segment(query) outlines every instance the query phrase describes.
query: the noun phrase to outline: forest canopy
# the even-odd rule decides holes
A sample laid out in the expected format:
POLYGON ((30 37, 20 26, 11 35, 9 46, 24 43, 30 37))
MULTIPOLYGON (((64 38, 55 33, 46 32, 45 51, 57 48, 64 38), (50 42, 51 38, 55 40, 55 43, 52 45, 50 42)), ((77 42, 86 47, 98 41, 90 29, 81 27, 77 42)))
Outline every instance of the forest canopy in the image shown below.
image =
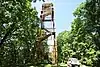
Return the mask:
POLYGON ((66 62, 68 58, 73 57, 78 58, 82 64, 93 67, 99 67, 100 65, 99 63, 100 61, 99 57, 100 59, 100 14, 99 16, 100 12, 100 1, 98 0, 86 0, 86 2, 81 3, 74 12, 73 14, 75 17, 75 18, 72 23, 71 27, 71 31, 64 31, 58 34, 60 35, 57 36, 58 46, 58 54, 59 62, 66 62))
MULTIPOLYGON (((37 13, 36 9, 32 8, 31 5, 31 0, 1 0, 0 3, 0 19, 1 17, 0 22, 0 67, 22 67, 35 65, 40 62, 39 58, 37 58, 36 51, 36 47, 38 47, 34 45, 36 45, 37 36, 41 33, 38 32, 41 30, 39 26, 41 21, 40 20, 38 16, 37 17, 38 11, 37 13)), ((47 45, 47 41, 45 40, 42 45, 47 45)), ((45 50, 46 49, 48 50, 48 47, 46 46, 45 47, 41 48, 45 50)), ((42 52, 42 54, 44 54, 49 51, 45 51, 46 52, 42 52)), ((45 60, 47 59, 42 59, 45 60)), ((40 50, 39 48, 38 50, 40 50)))

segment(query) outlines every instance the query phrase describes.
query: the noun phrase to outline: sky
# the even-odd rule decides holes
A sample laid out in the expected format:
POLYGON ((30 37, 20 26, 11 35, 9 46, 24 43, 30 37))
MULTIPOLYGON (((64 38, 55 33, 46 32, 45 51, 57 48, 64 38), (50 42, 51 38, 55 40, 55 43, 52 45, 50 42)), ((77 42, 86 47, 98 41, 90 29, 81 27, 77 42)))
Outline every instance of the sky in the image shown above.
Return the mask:
MULTIPOLYGON (((55 11, 54 9, 55 13, 55 19, 54 17, 56 26, 56 31, 57 35, 61 32, 65 30, 70 31, 71 29, 71 24, 74 18, 73 13, 77 7, 78 7, 80 3, 84 2, 86 0, 46 0, 46 2, 51 2, 55 5, 54 6, 55 11)), ((34 5, 39 13, 38 14, 39 17, 40 14, 41 6, 43 2, 39 2, 38 0, 37 1, 36 3, 32 3, 32 7, 34 7, 34 5)))

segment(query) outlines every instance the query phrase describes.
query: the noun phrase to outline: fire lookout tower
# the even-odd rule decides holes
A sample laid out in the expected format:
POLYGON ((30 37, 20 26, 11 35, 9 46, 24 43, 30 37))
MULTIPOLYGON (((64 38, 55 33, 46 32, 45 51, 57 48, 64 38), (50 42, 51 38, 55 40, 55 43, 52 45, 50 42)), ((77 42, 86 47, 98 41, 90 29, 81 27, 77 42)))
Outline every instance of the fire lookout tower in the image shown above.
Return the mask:
MULTIPOLYGON (((38 53, 40 52, 42 54, 41 51, 43 50, 42 46, 43 48, 42 42, 45 40, 49 41, 51 43, 47 45, 49 46, 47 47, 52 48, 48 51, 50 52, 48 53, 51 59, 52 64, 57 64, 58 60, 57 62, 57 46, 56 37, 56 33, 55 28, 56 30, 55 26, 54 17, 54 8, 53 3, 43 3, 42 6, 40 17, 41 22, 40 27, 41 31, 40 29, 40 34, 37 38, 37 47, 39 48, 36 48, 36 53, 38 57, 37 57, 39 60, 40 56, 38 53)), ((42 56, 43 58, 43 55, 41 55, 42 56)))
POLYGON ((49 38, 47 38, 49 42, 50 40, 51 42, 52 43, 48 45, 52 47, 51 55, 52 57, 52 63, 56 64, 57 62, 57 49, 56 36, 55 26, 54 17, 54 10, 53 3, 44 3, 43 5, 42 3, 42 8, 40 17, 42 22, 41 25, 41 29, 43 29, 46 34, 49 38))

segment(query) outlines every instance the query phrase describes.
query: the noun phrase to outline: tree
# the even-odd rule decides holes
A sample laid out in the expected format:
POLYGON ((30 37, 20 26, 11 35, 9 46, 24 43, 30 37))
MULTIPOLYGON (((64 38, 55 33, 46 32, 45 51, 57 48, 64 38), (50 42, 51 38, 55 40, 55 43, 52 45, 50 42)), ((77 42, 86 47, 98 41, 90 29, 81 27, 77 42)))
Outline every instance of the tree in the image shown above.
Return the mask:
MULTIPOLYGON (((100 59, 99 61, 100 56, 99 58, 100 54, 99 37, 100 36, 99 33, 100 33, 99 30, 100 27, 99 22, 100 21, 99 18, 99 14, 100 10, 99 5, 100 7, 100 1, 98 0, 86 0, 86 2, 80 4, 80 5, 75 11, 73 14, 75 17, 75 18, 72 24, 72 28, 69 35, 67 37, 69 38, 67 38, 63 41, 64 40, 59 41, 59 38, 58 40, 59 42, 58 42, 61 46, 60 46, 61 48, 59 49, 63 48, 65 48, 60 51, 63 53, 59 55, 65 56, 63 55, 62 54, 67 54, 68 56, 69 57, 74 57, 78 58, 81 62, 83 64, 94 67, 98 67, 100 66, 99 63, 100 59), (62 41, 64 42, 62 43, 66 42, 66 43, 65 47, 64 44, 61 45, 62 41), (64 49, 65 51, 65 52, 63 51, 64 49), (67 39, 69 40, 66 40, 67 39), (69 45, 71 46, 68 46, 69 45)), ((59 34, 58 36, 60 39, 64 37, 59 37, 59 34)), ((65 36, 66 38, 66 35, 65 36)))
MULTIPOLYGON (((95 65, 95 61, 97 61, 97 56, 99 52, 100 51, 96 52, 97 50, 96 49, 96 45, 94 41, 94 33, 93 35, 94 27, 93 28, 94 23, 93 18, 91 20, 89 16, 92 15, 87 13, 91 10, 86 10, 90 8, 91 7, 87 7, 87 2, 83 3, 78 7, 74 13, 75 18, 76 17, 73 22, 72 24, 72 28, 71 32, 73 36, 73 40, 72 43, 74 51, 75 53, 76 51, 75 55, 78 56, 76 57, 80 59, 83 64, 93 66, 94 67, 95 65)), ((93 11, 92 8, 91 11, 93 11)), ((95 16, 90 16, 93 17, 94 17, 95 16)))
POLYGON ((68 41, 69 35, 68 37, 69 33, 68 31, 64 31, 60 33, 59 33, 57 37, 57 41, 58 49, 58 61, 59 63, 64 62, 65 58, 67 58, 67 53, 65 56, 65 52, 67 49, 66 50, 64 46, 66 45, 67 47, 66 43, 67 45, 68 41))
MULTIPOLYGON (((0 5, 0 19, 1 17, 0 24, 0 67, 22 67, 27 66, 34 65, 35 60, 36 58, 35 53, 35 49, 38 47, 35 47, 37 38, 37 34, 39 29, 40 20, 37 15, 37 11, 35 9, 31 8, 31 0, 23 0, 25 1, 19 0, 3 0, 3 1, 1 0, 0 5)), ((43 42, 43 45, 47 43, 45 42, 43 42)), ((45 46, 44 49, 46 48, 45 46)), ((36 63, 38 63, 37 61, 36 63)))

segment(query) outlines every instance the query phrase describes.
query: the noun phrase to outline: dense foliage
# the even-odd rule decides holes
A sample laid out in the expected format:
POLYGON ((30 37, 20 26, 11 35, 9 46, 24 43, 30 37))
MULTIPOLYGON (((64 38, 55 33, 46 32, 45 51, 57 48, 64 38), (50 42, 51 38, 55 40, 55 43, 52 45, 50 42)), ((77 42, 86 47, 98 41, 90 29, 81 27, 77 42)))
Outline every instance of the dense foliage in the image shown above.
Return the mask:
MULTIPOLYGON (((0 19, 1 17, 0 22, 0 67, 23 67, 33 65, 39 62, 37 61, 36 63, 36 59, 38 60, 35 50, 36 48, 36 42, 38 34, 37 34, 40 28, 39 27, 40 21, 37 15, 37 11, 35 9, 31 8, 31 0, 0 0, 0 19)), ((47 45, 45 40, 43 43, 45 45, 47 45)), ((43 49, 46 48, 47 50, 47 47, 43 47, 43 49)), ((45 53, 45 52, 46 51, 42 52, 45 53)))
POLYGON ((99 16, 100 12, 100 1, 98 0, 86 0, 86 2, 80 4, 80 5, 75 11, 73 14, 75 17, 74 21, 72 23, 72 27, 71 31, 67 32, 65 32, 65 31, 59 34, 57 38, 58 38, 58 49, 59 51, 60 49, 59 54, 59 58, 60 56, 59 60, 63 60, 67 61, 65 59, 69 57, 75 57, 79 59, 81 63, 87 65, 87 66, 98 67, 100 66, 99 61, 100 63, 100 44, 99 46, 100 42, 100 14, 99 16), (60 57, 62 56, 65 58, 60 57), (59 48, 60 45, 61 48, 59 48))

